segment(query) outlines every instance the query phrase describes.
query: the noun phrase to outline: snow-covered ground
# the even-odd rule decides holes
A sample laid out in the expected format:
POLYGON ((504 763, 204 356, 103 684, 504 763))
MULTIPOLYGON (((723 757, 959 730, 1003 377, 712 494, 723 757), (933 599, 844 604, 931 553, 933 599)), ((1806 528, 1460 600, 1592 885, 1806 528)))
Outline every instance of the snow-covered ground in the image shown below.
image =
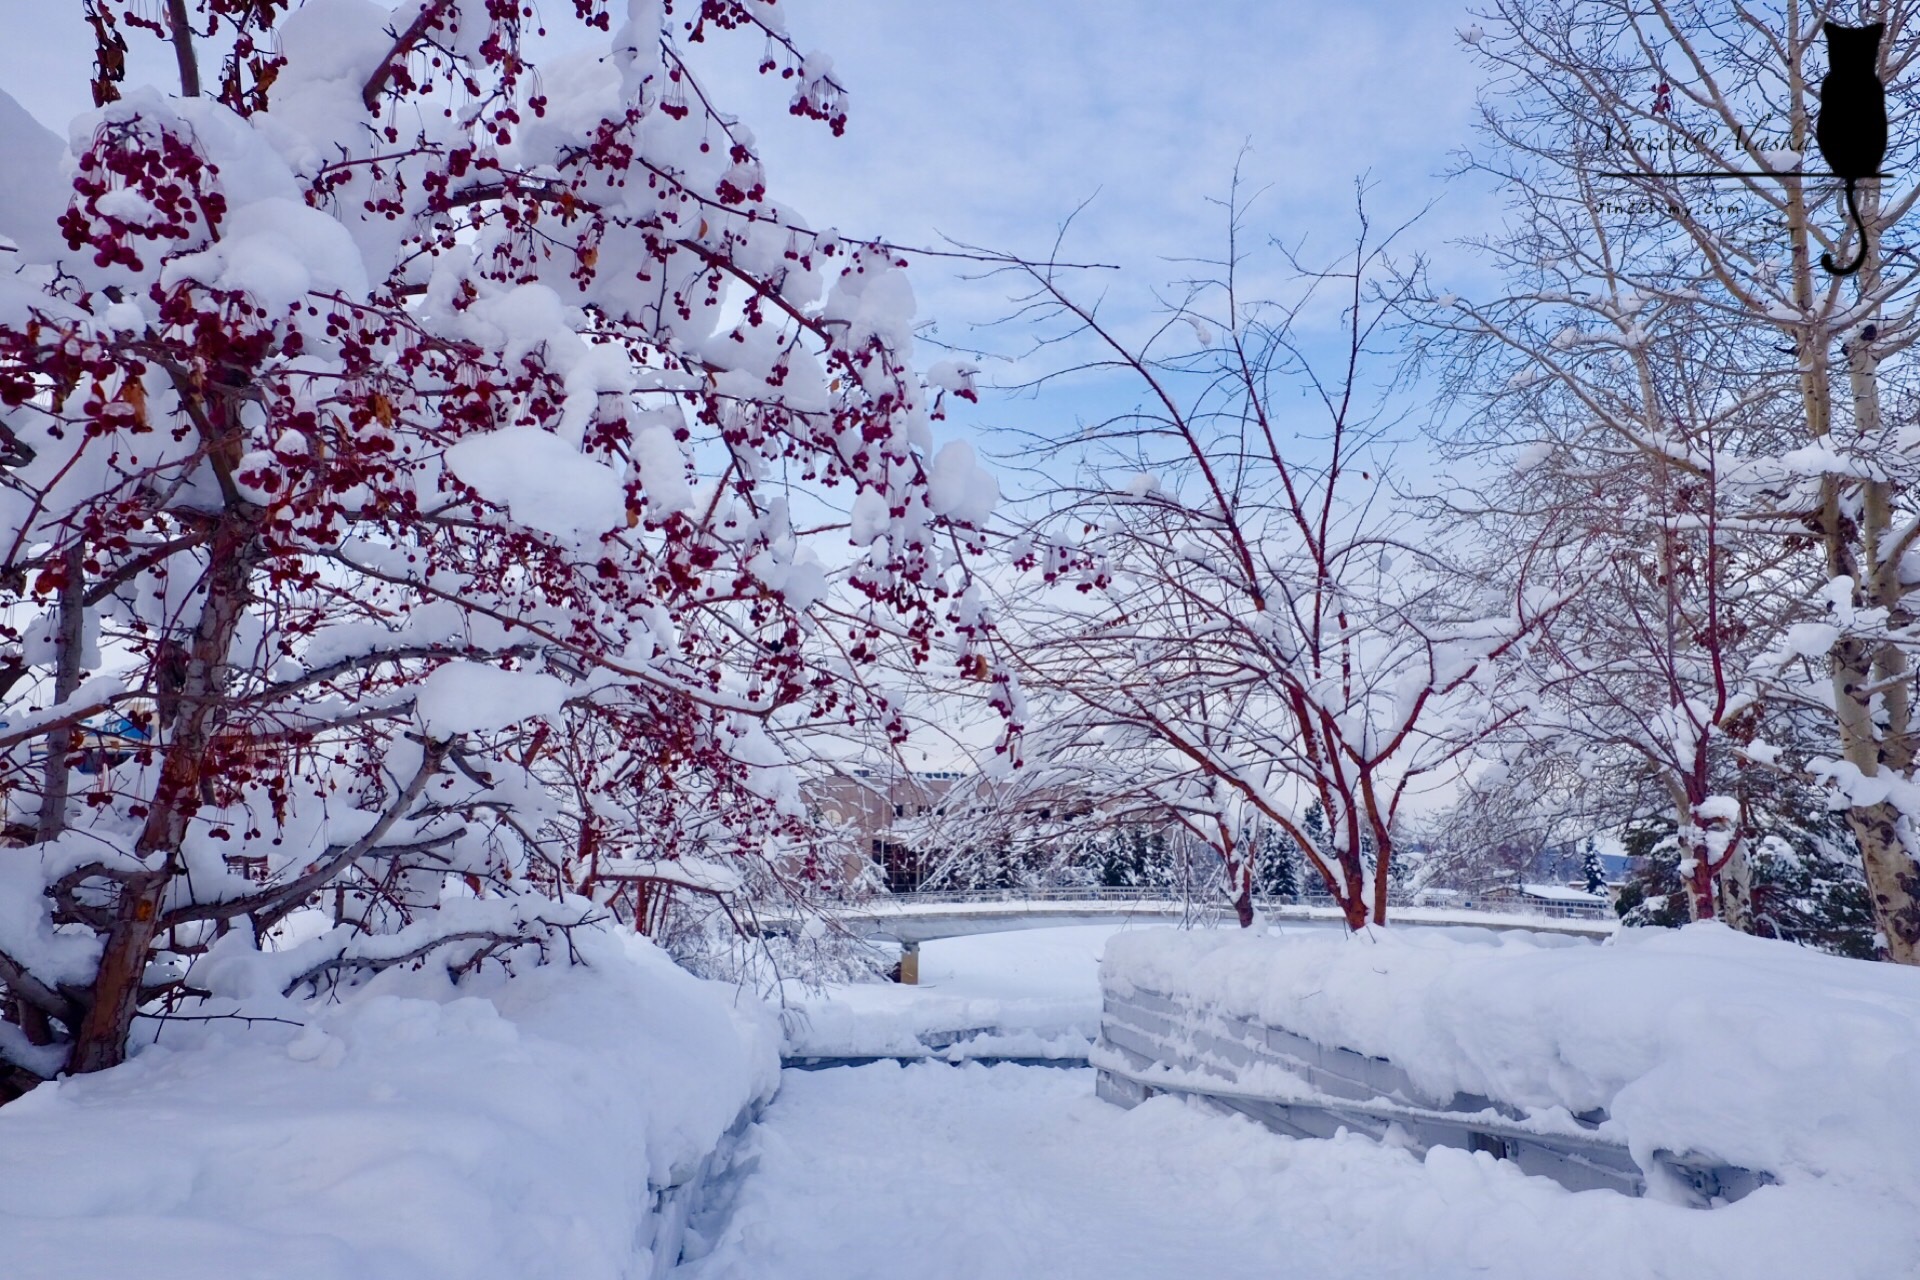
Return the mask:
MULTIPOLYGON (((742 993, 685 975, 643 941, 592 937, 593 967, 471 979, 458 990, 432 975, 392 972, 334 1005, 294 1009, 310 1026, 181 1024, 124 1068, 43 1088, 0 1111, 0 1273, 7 1280, 225 1280, 622 1280, 647 1274, 644 1215, 650 1190, 686 1168, 774 1078, 773 1018, 742 993)), ((1920 1252, 1920 1197, 1904 1157, 1882 1164, 1883 1178, 1797 1176, 1710 1211, 1601 1191, 1574 1193, 1484 1155, 1439 1148, 1422 1157, 1359 1137, 1300 1142, 1168 1096, 1126 1112, 1094 1098, 1092 1071, 1034 1066, 888 1062, 781 1075, 782 1090, 749 1136, 733 1212, 680 1280, 860 1280, 865 1277, 1158 1280, 1168 1277, 1537 1277, 1884 1280, 1911 1275, 1920 1252)), ((1113 929, 1100 926, 954 939, 922 948, 923 987, 848 987, 813 998, 816 1021, 876 1035, 993 1025, 1060 1042, 1090 1037, 1098 1015, 1097 958, 1113 929)), ((1845 1062, 1888 1046, 1864 1032, 1901 1013, 1909 973, 1784 952, 1738 953, 1733 968, 1790 995, 1795 974, 1859 985, 1858 998, 1819 1015, 1855 1027, 1848 1044, 1777 1041, 1740 1069, 1756 1076, 1819 1061, 1893 1073, 1876 1095, 1898 1090, 1902 1062, 1845 1062)), ((1635 1034, 1653 1047, 1685 1043, 1691 1017, 1776 1030, 1782 1009, 1727 1000, 1635 1034)), ((1664 934, 1628 944, 1640 980, 1702 948, 1711 961, 1726 940, 1664 934)), ((1128 937, 1120 946, 1143 976, 1188 946, 1128 937)), ((1362 990, 1392 965, 1328 966, 1326 991, 1362 990)), ((1846 1151, 1873 1128, 1830 1116, 1819 1151, 1846 1151)), ((1594 944, 1562 942, 1534 948, 1551 967, 1582 967, 1594 944)), ((1226 932, 1218 938, 1221 982, 1253 972, 1232 953, 1256 944, 1226 932)), ((1524 940, 1492 944, 1488 964, 1532 963, 1524 940)), ((1309 995, 1299 982, 1261 981, 1247 1000, 1309 995)), ((1414 934, 1395 943, 1415 965, 1442 940, 1414 934)), ((1574 1063, 1603 1051, 1599 1033, 1560 1049, 1574 1063)), ((1433 962, 1424 1000, 1446 994, 1447 978, 1433 962)), ((1538 1033, 1573 1036, 1578 1009, 1538 1033)), ((1894 1114, 1880 1126, 1891 1144, 1912 1122, 1894 1114)), ((1741 1076, 1695 1078, 1675 1087, 1739 1085, 1741 1076)), ((1533 992, 1549 1009, 1566 976, 1533 992)), ((1490 1001, 1504 988, 1490 978, 1469 988, 1490 1001)), ((1545 1051, 1532 1041, 1512 1041, 1511 1055, 1545 1051)))
POLYGON ((792 1071, 749 1146, 759 1161, 713 1254, 682 1269, 689 1280, 862 1280, 906 1276, 921 1280, 1122 1280, 1410 1277, 1727 1280, 1888 1278, 1913 1275, 1917 1227, 1891 1203, 1832 1192, 1795 1199, 1767 1187, 1731 1206, 1704 1212, 1600 1190, 1575 1194, 1481 1154, 1438 1148, 1423 1160, 1362 1138, 1299 1142, 1165 1096, 1127 1112, 1094 1099, 1091 1071, 1042 1067, 882 1063, 816 1072, 792 1071))

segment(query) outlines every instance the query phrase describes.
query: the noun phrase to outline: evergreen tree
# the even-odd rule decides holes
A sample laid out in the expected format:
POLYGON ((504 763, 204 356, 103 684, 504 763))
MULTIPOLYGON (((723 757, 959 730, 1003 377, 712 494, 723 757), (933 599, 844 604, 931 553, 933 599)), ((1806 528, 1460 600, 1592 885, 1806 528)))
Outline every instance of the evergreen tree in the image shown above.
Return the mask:
POLYGON ((1582 865, 1585 892, 1604 897, 1607 890, 1607 880, 1604 865, 1593 838, 1590 836, 1586 842, 1582 865))
POLYGON ((1097 875, 1097 882, 1101 887, 1118 888, 1131 887, 1137 883, 1138 869, 1131 857, 1128 840, 1129 828, 1113 828, 1103 832, 1090 843, 1089 850, 1097 875))
MULTIPOLYGON (((1301 825, 1304 832, 1324 861, 1331 858, 1332 844, 1328 830, 1325 812, 1317 798, 1311 803, 1303 816, 1301 825)), ((1303 873, 1298 878, 1298 892, 1325 892, 1324 886, 1316 875, 1311 874, 1302 851, 1294 850, 1296 864, 1303 873)))
POLYGON ((1684 884, 1679 872, 1680 849, 1676 825, 1670 817, 1642 819, 1630 825, 1623 834, 1630 870, 1615 905, 1622 922, 1630 927, 1677 927, 1687 923, 1689 918, 1684 884))
POLYGON ((1258 855, 1255 868, 1255 892, 1261 896, 1271 898, 1295 898, 1299 895, 1303 859, 1293 840, 1277 827, 1265 826, 1261 832, 1258 855))
POLYGON ((1843 814, 1828 809, 1821 798, 1798 786, 1785 786, 1770 796, 1766 807, 1752 806, 1750 844, 1752 849, 1754 926, 1757 933, 1799 942, 1837 954, 1864 959, 1876 958, 1874 914, 1853 834, 1843 814))
POLYGON ((1138 825, 1128 825, 1105 832, 1092 844, 1092 855, 1099 883, 1103 887, 1126 888, 1171 888, 1178 882, 1178 871, 1167 840, 1163 832, 1138 825))
MULTIPOLYGON (((1845 815, 1827 810, 1803 790, 1785 787, 1767 797, 1767 805, 1749 805, 1755 932, 1854 958, 1873 959, 1876 953, 1872 906, 1845 815)), ((1622 834, 1631 866, 1615 908, 1628 926, 1677 927, 1689 921, 1685 895, 1678 869, 1680 850, 1673 822, 1663 817, 1634 823, 1622 834)))

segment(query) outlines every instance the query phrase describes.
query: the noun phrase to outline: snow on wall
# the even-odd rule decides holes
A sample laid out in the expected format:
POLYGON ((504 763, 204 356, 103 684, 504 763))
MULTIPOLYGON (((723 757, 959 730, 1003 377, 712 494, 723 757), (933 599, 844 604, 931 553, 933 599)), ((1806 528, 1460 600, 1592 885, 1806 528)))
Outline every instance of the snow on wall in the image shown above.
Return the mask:
POLYGON ((1656 1149, 1691 1152, 1774 1174, 1784 1183, 1817 1178, 1920 1198, 1920 1120, 1910 1104, 1920 1085, 1920 972, 1832 957, 1706 924, 1679 930, 1626 931, 1604 947, 1541 935, 1460 930, 1379 931, 1353 936, 1253 936, 1228 932, 1138 931, 1115 936, 1102 959, 1102 984, 1126 994, 1150 991, 1286 1030, 1326 1045, 1389 1059, 1432 1097, 1477 1093, 1538 1113, 1603 1109, 1612 1117, 1600 1132, 1624 1141, 1644 1168, 1656 1149))
POLYGON ((475 977, 455 989, 443 977, 391 971, 336 1004, 289 1005, 282 1011, 308 1024, 175 1023, 123 1068, 46 1085, 0 1111, 1 1271, 11 1279, 141 1276, 145 1280, 261 1275, 283 1280, 607 1280, 651 1274, 649 1207, 698 1168, 746 1107, 771 1095, 778 1079, 777 1029, 756 1002, 682 972, 652 945, 634 937, 576 930, 588 967, 546 966, 515 977, 475 977))

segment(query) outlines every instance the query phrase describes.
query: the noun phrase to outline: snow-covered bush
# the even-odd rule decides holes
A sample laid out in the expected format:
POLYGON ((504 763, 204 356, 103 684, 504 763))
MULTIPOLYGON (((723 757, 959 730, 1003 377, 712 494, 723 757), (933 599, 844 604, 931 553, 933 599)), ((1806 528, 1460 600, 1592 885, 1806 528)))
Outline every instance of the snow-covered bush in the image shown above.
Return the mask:
POLYGON ((817 871, 778 842, 801 815, 780 739, 802 724, 888 716, 855 674, 884 635, 923 657, 951 634, 965 548, 995 488, 963 444, 934 453, 930 422, 941 402, 910 366, 912 295, 894 251, 817 232, 768 197, 751 132, 711 103, 696 63, 746 38, 793 88, 792 111, 842 128, 846 98, 823 57, 799 53, 773 0, 582 0, 550 10, 473 0, 196 0, 182 25, 133 0, 89 0, 97 111, 74 122, 66 155, 23 122, 9 142, 6 273, 0 276, 0 444, 7 814, 14 850, 0 855, 0 1098, 47 1076, 117 1063, 143 1005, 209 991, 201 962, 308 935, 309 969, 267 966, 281 990, 392 966, 449 946, 459 965, 528 941, 562 956, 625 871, 691 850, 765 858, 789 886, 817 871), (137 83, 165 71, 178 93, 137 83))

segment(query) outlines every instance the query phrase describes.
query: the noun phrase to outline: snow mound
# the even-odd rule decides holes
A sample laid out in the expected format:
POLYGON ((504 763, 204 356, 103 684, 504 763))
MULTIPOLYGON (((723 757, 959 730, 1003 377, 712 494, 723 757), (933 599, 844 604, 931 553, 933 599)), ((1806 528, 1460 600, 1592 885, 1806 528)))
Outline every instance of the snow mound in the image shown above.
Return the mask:
POLYGON ((930 941, 921 947, 919 986, 885 982, 840 985, 813 992, 797 979, 784 984, 789 1057, 935 1056, 953 1059, 975 1057, 1086 1058, 1099 1031, 1101 1008, 1097 963, 1101 947, 1118 925, 1049 928, 930 941))

